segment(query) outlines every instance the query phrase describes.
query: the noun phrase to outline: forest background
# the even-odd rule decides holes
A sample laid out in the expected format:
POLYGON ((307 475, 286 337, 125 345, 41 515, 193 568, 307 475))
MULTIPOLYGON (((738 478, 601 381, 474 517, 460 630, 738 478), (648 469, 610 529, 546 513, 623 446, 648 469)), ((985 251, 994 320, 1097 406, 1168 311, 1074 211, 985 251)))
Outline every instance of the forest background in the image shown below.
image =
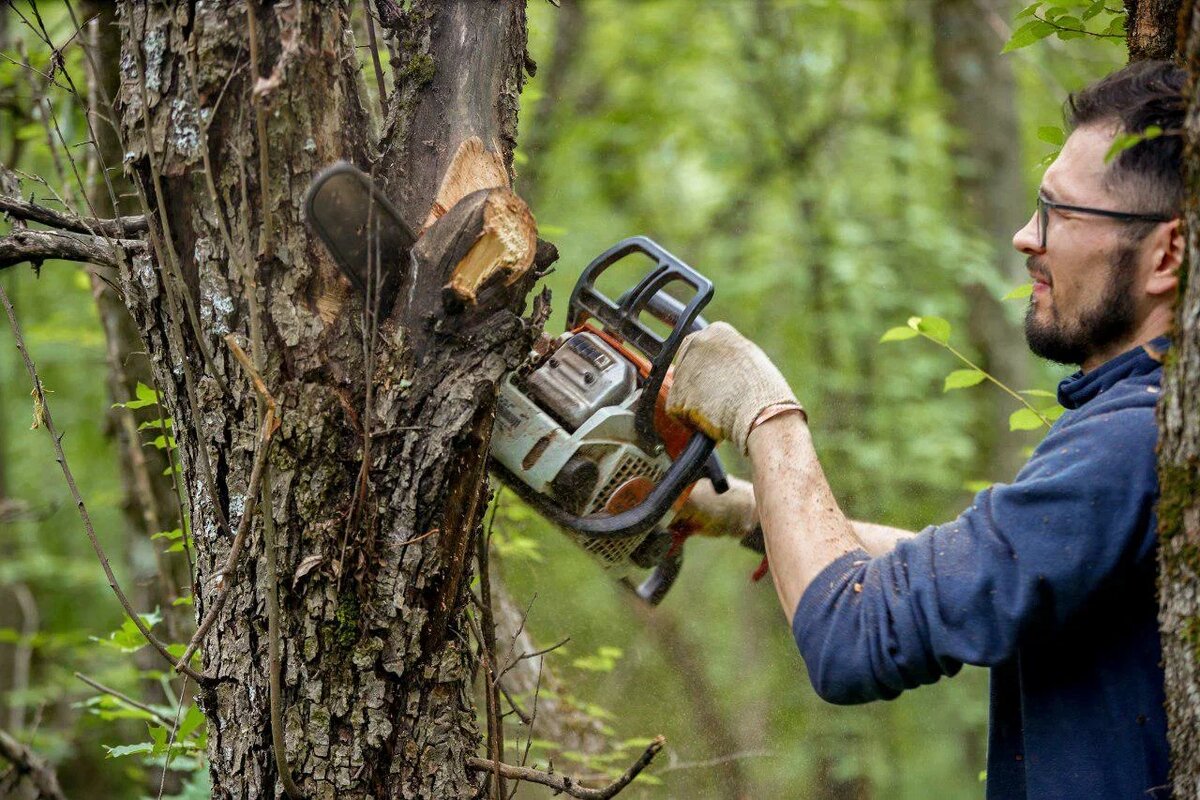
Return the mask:
MULTIPOLYGON (((1040 431, 1007 431, 1019 403, 988 384, 944 392, 946 375, 964 365, 926 339, 881 343, 881 335, 915 315, 945 318, 951 344, 1019 389, 1051 390, 1067 370, 1033 362, 1021 336, 1023 264, 1007 237, 1027 220, 1041 171, 1061 140, 1061 104, 1067 93, 1126 62, 1121 9, 1090 2, 1060 4, 1059 27, 1093 32, 1051 36, 1001 55, 1013 32, 1033 19, 1004 2, 563 1, 561 8, 536 0, 529 6, 530 52, 540 68, 522 92, 516 186, 562 255, 546 282, 554 293, 553 332, 578 271, 607 245, 636 232, 649 235, 715 281, 718 293, 706 316, 734 323, 776 359, 810 412, 822 461, 846 513, 912 530, 955 516, 982 482, 1008 479, 1040 431)), ((527 614, 526 628, 542 644, 570 640, 544 657, 564 702, 594 719, 602 745, 566 747, 534 737, 529 761, 592 775, 623 766, 651 735, 666 735, 667 750, 624 797, 952 798, 982 795, 987 672, 973 669, 889 703, 837 709, 814 696, 769 584, 748 581, 758 559, 729 540, 692 541, 683 576, 661 607, 648 613, 560 535, 502 492, 493 527, 493 570, 527 614)), ((147 715, 80 681, 76 672, 173 717, 163 678, 105 585, 44 432, 30 429, 32 404, 23 365, 6 330, 0 348, 0 725, 55 763, 67 797, 207 796, 199 728, 175 748, 165 788, 160 781, 165 757, 147 745, 147 715)), ((191 612, 185 595, 162 591, 163 562, 183 559, 179 535, 151 536, 140 517, 127 515, 117 432, 135 409, 113 407, 105 340, 88 271, 76 264, 49 262, 3 270, 0 281, 18 309, 82 494, 121 580, 164 637, 191 612)), ((50 183, 24 186, 44 201, 70 183, 70 167, 52 126, 72 145, 88 136, 76 99, 45 81, 52 55, 18 1, 0 12, 0 161, 50 183)), ((40 3, 52 39, 61 46, 75 31, 64 6, 40 3)), ((171 444, 152 424, 141 433, 149 452, 171 444)), ((84 82, 81 53, 67 46, 65 66, 84 82)), ((726 463, 743 476, 746 465, 727 452, 726 463)), ((525 786, 519 797, 543 797, 548 790, 525 786)), ((517 730, 509 730, 516 753, 527 745, 517 730)))

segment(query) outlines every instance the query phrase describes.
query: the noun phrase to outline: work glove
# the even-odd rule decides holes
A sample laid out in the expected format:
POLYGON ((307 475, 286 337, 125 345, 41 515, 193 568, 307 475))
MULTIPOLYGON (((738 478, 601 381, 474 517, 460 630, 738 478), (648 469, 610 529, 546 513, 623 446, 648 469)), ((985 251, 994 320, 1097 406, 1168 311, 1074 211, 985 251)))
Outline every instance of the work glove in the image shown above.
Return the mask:
POLYGON ((710 480, 704 479, 697 481, 682 506, 677 512, 670 526, 673 531, 680 531, 692 535, 717 537, 730 536, 741 539, 753 531, 756 524, 756 507, 752 484, 747 481, 729 477, 729 490, 722 494, 717 494, 710 480))
POLYGON ((698 429, 715 440, 730 440, 744 455, 747 451, 747 440, 753 424, 762 412, 771 407, 782 406, 800 409, 799 403, 781 373, 759 348, 726 323, 718 322, 685 338, 678 352, 666 407, 669 414, 698 429))

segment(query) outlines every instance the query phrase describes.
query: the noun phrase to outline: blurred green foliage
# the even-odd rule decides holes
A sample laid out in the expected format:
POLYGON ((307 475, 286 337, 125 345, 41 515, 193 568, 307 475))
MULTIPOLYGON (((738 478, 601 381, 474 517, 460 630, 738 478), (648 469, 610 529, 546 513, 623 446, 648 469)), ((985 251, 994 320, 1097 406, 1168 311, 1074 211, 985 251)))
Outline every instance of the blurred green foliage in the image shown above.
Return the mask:
MULTIPOLYGON (((561 329, 563 305, 579 269, 613 241, 638 232, 650 236, 716 281, 717 295, 706 316, 731 321, 775 358, 809 410, 825 470, 847 514, 912 530, 954 516, 980 484, 1010 476, 976 474, 975 405, 984 391, 945 350, 926 340, 880 344, 881 335, 915 315, 964 327, 966 284, 983 283, 999 298, 1012 291, 1012 347, 1024 348, 1018 324, 1022 293, 998 278, 993 265, 998 247, 964 224, 954 180, 963 168, 950 153, 961 135, 949 126, 932 61, 932 3, 873 0, 588 0, 574 10, 535 0, 529 5, 530 51, 541 67, 523 94, 517 186, 563 256, 548 281, 556 300, 550 331, 561 329)), ((731 774, 747 797, 977 798, 985 754, 986 674, 977 669, 890 702, 846 709, 823 704, 812 692, 769 583, 749 583, 757 558, 726 540, 691 541, 683 575, 651 623, 587 556, 506 496, 493 539, 496 571, 522 604, 534 596, 527 625, 539 642, 572 641, 545 657, 578 704, 603 721, 612 743, 604 755, 571 753, 533 735, 530 758, 589 773, 620 772, 654 734, 666 734, 669 749, 625 797, 732 797, 731 774), (673 626, 677 647, 665 647, 660 625, 673 626)), ((175 756, 167 796, 205 798, 208 786, 198 759, 204 729, 189 703, 174 741, 149 715, 78 682, 78 670, 173 719, 178 697, 154 662, 119 652, 137 647, 86 541, 44 431, 32 429, 28 381, 7 333, 0 336, 0 484, 0 497, 23 505, 25 512, 0 516, 0 728, 20 709, 20 735, 57 763, 68 795, 118 797, 158 796, 161 765, 175 756), (32 647, 32 680, 18 692, 9 690, 16 646, 32 647), (35 633, 13 599, 25 587, 36 601, 35 633)), ((50 262, 36 272, 23 265, 0 274, 21 318, 79 485, 121 580, 147 615, 156 607, 154 549, 182 546, 182 527, 152 540, 123 517, 118 454, 110 438, 104 342, 87 275, 76 265, 50 262)), ((1060 104, 1066 93, 1118 65, 1125 52, 1101 37, 1060 35, 1073 20, 1117 37, 1121 18, 1096 3, 1034 4, 1047 25, 1027 29, 1010 58, 1018 79, 1023 174, 1031 198, 1044 162, 1062 143, 1060 104)), ((52 54, 7 10, 4 54, 37 70, 0 63, 0 160, 48 183, 25 180, 23 190, 50 205, 73 181, 61 147, 51 147, 40 96, 52 54)), ((80 159, 87 133, 74 98, 52 86, 48 96, 63 137, 80 159)), ((70 38, 71 24, 57 3, 41 4, 55 42, 70 38)), ((995 28, 997 52, 1031 19, 984 18, 995 28)), ((510 754, 525 749, 524 729, 509 718, 510 754)), ((147 446, 173 444, 159 424, 143 430, 147 446)), ((1040 367, 1038 387, 1051 388, 1061 372, 1040 367)), ((66 65, 82 84, 79 49, 71 48, 66 65)), ((727 466, 746 474, 738 454, 725 452, 727 466)), ((546 790, 526 787, 520 797, 542 797, 546 790)))

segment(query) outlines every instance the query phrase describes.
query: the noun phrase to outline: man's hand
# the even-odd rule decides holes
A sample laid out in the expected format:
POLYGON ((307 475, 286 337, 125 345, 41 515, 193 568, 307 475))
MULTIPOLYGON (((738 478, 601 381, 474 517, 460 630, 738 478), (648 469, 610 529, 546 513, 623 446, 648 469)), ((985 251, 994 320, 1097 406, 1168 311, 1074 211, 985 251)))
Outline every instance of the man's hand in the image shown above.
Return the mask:
POLYGON ((749 431, 756 418, 768 407, 785 404, 799 408, 795 396, 779 371, 759 348, 726 323, 718 322, 686 338, 680 348, 675 365, 672 385, 667 400, 668 413, 697 428, 715 440, 730 440, 742 453, 746 453, 749 431))
POLYGON ((698 481, 672 522, 672 529, 679 527, 694 535, 711 536, 731 536, 741 539, 750 533, 758 522, 752 483, 730 476, 728 491, 718 496, 708 478, 698 481))

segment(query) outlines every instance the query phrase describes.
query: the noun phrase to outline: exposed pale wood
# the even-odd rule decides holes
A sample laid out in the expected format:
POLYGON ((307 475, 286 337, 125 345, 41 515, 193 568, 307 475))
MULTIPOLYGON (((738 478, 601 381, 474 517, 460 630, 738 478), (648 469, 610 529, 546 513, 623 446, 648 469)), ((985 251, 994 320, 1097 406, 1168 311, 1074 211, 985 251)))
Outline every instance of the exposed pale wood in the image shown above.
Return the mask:
POLYGON ((429 228, 435 221, 466 196, 478 190, 499 187, 510 188, 510 180, 503 161, 492 149, 488 149, 478 136, 470 136, 459 145, 443 177, 429 214, 423 223, 422 230, 429 228))
POLYGON ((507 286, 511 285, 526 273, 533 264, 537 245, 536 223, 526 204, 509 190, 498 188, 489 191, 482 202, 482 223, 479 237, 454 269, 446 289, 459 302, 474 306, 481 290, 495 280, 507 286))

